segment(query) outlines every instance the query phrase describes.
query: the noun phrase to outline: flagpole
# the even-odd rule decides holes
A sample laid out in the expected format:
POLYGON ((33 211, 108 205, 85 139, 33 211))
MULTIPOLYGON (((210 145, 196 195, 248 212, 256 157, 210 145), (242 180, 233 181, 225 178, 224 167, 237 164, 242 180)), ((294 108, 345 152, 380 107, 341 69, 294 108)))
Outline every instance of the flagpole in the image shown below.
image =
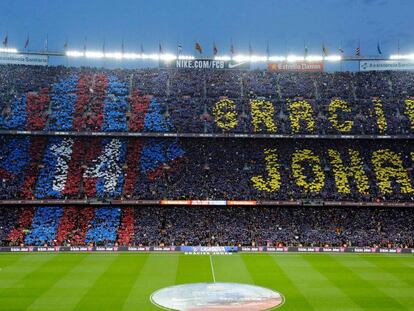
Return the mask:
POLYGON ((66 61, 66 66, 69 67, 69 58, 66 53, 68 46, 68 39, 66 35, 66 39, 64 45, 64 49, 66 61))
POLYGON ((285 51, 287 57, 289 53, 288 43, 286 39, 285 42, 285 51))
POLYGON ((102 51, 103 55, 103 68, 106 68, 106 59, 105 55, 106 51, 106 39, 104 36, 103 45, 102 51))
MULTIPOLYGON (((359 53, 358 58, 362 57, 361 56, 361 51, 360 38, 358 41, 358 47, 359 53)), ((359 71, 361 71, 360 60, 358 61, 359 71)))
POLYGON ((121 61, 121 66, 123 69, 124 63, 124 56, 123 58, 124 54, 124 40, 122 37, 121 46, 121 52, 122 56, 121 61))
POLYGON ((230 50, 231 58, 233 61, 234 53, 234 47, 232 37, 231 39, 231 43, 230 50))
POLYGON ((397 53, 399 59, 400 53, 400 41, 398 38, 397 45, 397 53))
POLYGON ((267 60, 269 61, 270 54, 269 41, 267 40, 266 46, 266 50, 267 60))
POLYGON ((304 39, 303 43, 304 53, 304 59, 306 56, 306 43, 304 39))
POLYGON ((45 50, 47 53, 48 49, 48 32, 46 35, 45 50))
MULTIPOLYGON (((84 55, 86 55, 87 49, 87 36, 85 36, 83 50, 84 55)), ((85 62, 87 66, 88 64, 87 59, 88 58, 84 57, 83 63, 85 66, 85 62)))
POLYGON ((304 42, 304 57, 305 61, 308 56, 308 49, 305 39, 304 42))

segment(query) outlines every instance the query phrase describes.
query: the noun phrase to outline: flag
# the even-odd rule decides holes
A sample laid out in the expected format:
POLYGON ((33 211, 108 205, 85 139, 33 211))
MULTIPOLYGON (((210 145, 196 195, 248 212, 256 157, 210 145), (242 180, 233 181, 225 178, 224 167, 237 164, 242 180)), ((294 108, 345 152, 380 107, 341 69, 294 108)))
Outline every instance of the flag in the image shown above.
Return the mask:
POLYGON ((232 56, 236 53, 235 52, 234 45, 232 44, 231 43, 230 52, 232 56))
POLYGON ((249 55, 250 57, 253 53, 253 49, 251 44, 249 41, 249 55))
POLYGON ((7 33, 3 41, 3 45, 6 49, 8 45, 8 35, 7 33))
POLYGON ((329 53, 327 48, 326 47, 324 43, 323 43, 322 47, 322 51, 324 56, 328 56, 328 52, 329 53))
POLYGON ((306 58, 308 55, 308 48, 305 44, 304 49, 304 57, 306 58))
POLYGON ((29 45, 29 35, 27 35, 27 38, 25 42, 24 48, 27 49, 29 45))
POLYGON ((144 54, 144 48, 142 42, 140 45, 140 50, 141 54, 144 54))
POLYGON ((48 34, 47 34, 44 45, 44 50, 47 51, 48 51, 48 34))
POLYGON ((102 53, 105 54, 106 50, 106 40, 104 39, 102 47, 102 53))
POLYGON ((177 53, 179 56, 182 52, 183 48, 181 44, 177 44, 177 53))
POLYGON ((267 57, 270 57, 270 50, 268 42, 266 48, 266 53, 267 57))
POLYGON ((381 56, 382 52, 381 47, 380 48, 380 44, 378 41, 377 46, 378 55, 379 53, 381 56))
POLYGON ((63 46, 64 50, 66 51, 68 48, 68 41, 66 40, 63 46))
POLYGON ((124 41, 122 38, 121 49, 121 53, 124 54, 124 41))
POLYGON ((356 49, 355 55, 359 57, 361 54, 361 50, 359 45, 356 49))
POLYGON ((159 43, 159 54, 163 54, 163 51, 161 43, 159 43))
POLYGON ((195 44, 195 48, 201 55, 202 53, 202 49, 201 45, 197 42, 195 44))
POLYGON ((341 47, 337 50, 342 54, 344 53, 344 49, 341 47))
POLYGON ((213 54, 215 57, 218 53, 218 49, 215 43, 213 43, 213 54))
POLYGON ((84 45, 83 49, 85 53, 87 50, 87 37, 85 37, 84 45))

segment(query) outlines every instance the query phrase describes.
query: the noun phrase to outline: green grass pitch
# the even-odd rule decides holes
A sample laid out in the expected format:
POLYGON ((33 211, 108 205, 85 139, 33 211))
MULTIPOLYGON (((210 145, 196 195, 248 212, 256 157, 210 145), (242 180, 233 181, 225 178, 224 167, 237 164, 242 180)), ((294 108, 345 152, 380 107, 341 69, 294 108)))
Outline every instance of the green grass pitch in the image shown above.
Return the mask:
POLYGON ((285 304, 277 310, 283 311, 322 310, 370 310, 374 311, 387 310, 414 310, 414 257, 410 255, 352 254, 235 254, 230 256, 216 255, 206 255, 189 255, 174 253, 163 254, 153 253, 76 253, 20 254, 0 254, 0 310, 39 310, 43 311, 54 310, 129 310, 159 310, 150 301, 150 296, 155 290, 176 284, 203 282, 232 282, 254 284, 274 289, 285 296, 285 304))

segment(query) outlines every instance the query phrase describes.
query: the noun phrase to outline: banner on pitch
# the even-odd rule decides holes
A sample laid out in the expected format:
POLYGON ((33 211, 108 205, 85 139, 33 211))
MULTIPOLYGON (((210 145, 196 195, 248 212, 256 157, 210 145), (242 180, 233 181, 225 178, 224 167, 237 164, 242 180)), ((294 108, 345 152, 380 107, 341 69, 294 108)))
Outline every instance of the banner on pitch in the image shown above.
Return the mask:
POLYGON ((393 71, 407 71, 414 70, 414 61, 406 60, 407 61, 401 60, 374 60, 370 61, 360 61, 360 71, 388 71, 392 70, 393 71))
POLYGON ((46 55, 39 55, 20 53, 0 53, 0 64, 6 64, 27 65, 34 65, 47 66, 48 64, 48 56, 46 55))
POLYGON ((177 60, 166 62, 161 61, 158 66, 161 68, 190 69, 211 69, 216 70, 227 69, 242 70, 246 70, 250 69, 250 62, 237 62, 232 60, 228 61, 220 60, 205 59, 183 60, 177 60))
POLYGON ((303 253, 369 253, 374 254, 378 253, 401 254, 414 254, 414 248, 388 248, 366 247, 285 247, 276 247, 260 246, 256 247, 246 246, 241 247, 235 246, 170 246, 159 247, 155 246, 133 246, 129 247, 125 246, 44 246, 25 246, 23 247, 0 247, 0 253, 24 253, 35 252, 42 253, 46 252, 50 253, 63 252, 98 252, 103 253, 126 252, 181 252, 198 254, 244 252, 253 253, 263 253, 267 252, 276 253, 296 252, 303 253))
POLYGON ((292 63, 286 62, 281 62, 277 63, 272 63, 268 64, 268 70, 274 72, 321 72, 324 70, 324 66, 323 62, 296 62, 292 63))

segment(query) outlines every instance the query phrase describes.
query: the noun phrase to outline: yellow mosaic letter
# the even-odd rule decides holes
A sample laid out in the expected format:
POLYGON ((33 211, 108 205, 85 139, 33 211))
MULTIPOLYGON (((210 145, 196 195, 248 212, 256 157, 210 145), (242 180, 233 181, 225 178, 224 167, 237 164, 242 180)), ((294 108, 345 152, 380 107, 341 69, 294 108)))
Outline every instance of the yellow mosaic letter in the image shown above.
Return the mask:
POLYGON ((299 121, 304 121, 306 124, 306 130, 309 132, 315 132, 315 127, 314 112, 312 107, 308 101, 302 100, 290 103, 289 98, 287 101, 289 105, 288 107, 290 112, 289 116, 293 133, 299 133, 301 126, 301 122, 299 121))
POLYGON ((292 156, 292 167, 293 175, 296 181, 297 186, 301 187, 307 192, 313 192, 317 193, 324 187, 325 183, 325 175, 321 167, 319 157, 314 154, 311 150, 307 149, 301 149, 295 151, 292 156), (313 173, 312 176, 306 176, 304 173, 306 164, 309 166, 313 173))
POLYGON ((265 155, 265 160, 266 170, 269 177, 263 177, 262 175, 254 176, 251 178, 254 188, 263 191, 272 192, 276 191, 280 188, 281 182, 281 176, 279 170, 280 166, 278 163, 277 149, 265 149, 264 153, 265 155))
POLYGON ((348 151, 351 161, 350 166, 344 166, 344 164, 340 154, 337 150, 329 149, 328 152, 333 170, 335 179, 335 183, 339 193, 351 193, 349 181, 350 178, 353 178, 355 182, 359 192, 363 194, 368 194, 369 188, 369 184, 368 179, 362 165, 362 160, 358 151, 350 149, 348 151))
POLYGON ((378 186, 382 193, 387 194, 392 194, 393 190, 391 182, 393 180, 400 185, 401 193, 407 194, 414 192, 407 172, 403 165, 400 154, 399 154, 388 149, 383 149, 373 152, 372 161, 376 176, 378 186))
POLYGON ((254 132, 261 132, 262 128, 261 126, 263 123, 267 132, 276 133, 277 127, 273 119, 275 111, 273 104, 269 101, 257 100, 252 100, 250 101, 252 120, 252 124, 254 128, 254 132))
POLYGON ((236 108, 234 101, 227 99, 222 99, 217 102, 213 108, 213 113, 217 126, 224 130, 230 130, 235 128, 238 124, 236 108))
POLYGON ((338 119, 338 117, 337 110, 341 110, 345 112, 351 112, 351 109, 345 101, 339 99, 335 99, 333 100, 332 100, 328 107, 329 114, 330 114, 329 120, 333 127, 339 131, 343 133, 346 133, 351 131, 354 124, 354 122, 350 120, 347 120, 341 123, 338 119))

